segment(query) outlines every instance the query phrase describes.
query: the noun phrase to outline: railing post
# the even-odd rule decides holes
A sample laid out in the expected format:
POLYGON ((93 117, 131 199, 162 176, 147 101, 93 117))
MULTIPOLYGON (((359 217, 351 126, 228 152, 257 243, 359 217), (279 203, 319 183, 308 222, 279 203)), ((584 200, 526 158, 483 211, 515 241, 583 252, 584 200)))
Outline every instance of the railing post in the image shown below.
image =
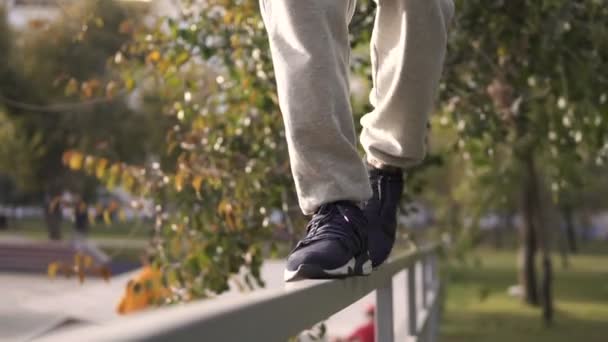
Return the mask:
POLYGON ((424 255, 420 260, 421 270, 421 305, 422 309, 428 309, 428 302, 429 280, 429 273, 428 256, 424 255))
POLYGON ((430 310, 430 316, 428 340, 430 342, 434 342, 438 340, 439 334, 440 305, 439 300, 440 300, 439 295, 440 288, 439 279, 439 271, 438 266, 437 257, 435 253, 430 256, 431 278, 431 286, 433 295, 432 297, 433 301, 430 310))
POLYGON ((376 290, 376 326, 375 333, 377 342, 394 342, 394 321, 393 298, 392 278, 387 282, 376 290))
POLYGON ((439 278, 438 276, 436 254, 430 254, 425 258, 423 259, 427 266, 427 273, 426 271, 427 278, 422 281, 427 284, 427 294, 426 292, 428 306, 427 304, 425 315, 425 319, 424 330, 420 332, 420 336, 422 337, 424 342, 433 342, 437 341, 439 333, 439 300, 438 298, 439 288, 438 284, 439 278))
POLYGON ((434 253, 429 256, 430 262, 430 276, 431 290, 433 291, 438 291, 439 274, 437 258, 437 255, 434 253))
POLYGON ((407 298, 408 316, 407 331, 409 336, 415 337, 418 335, 417 326, 417 317, 416 278, 416 265, 414 262, 407 270, 407 298))

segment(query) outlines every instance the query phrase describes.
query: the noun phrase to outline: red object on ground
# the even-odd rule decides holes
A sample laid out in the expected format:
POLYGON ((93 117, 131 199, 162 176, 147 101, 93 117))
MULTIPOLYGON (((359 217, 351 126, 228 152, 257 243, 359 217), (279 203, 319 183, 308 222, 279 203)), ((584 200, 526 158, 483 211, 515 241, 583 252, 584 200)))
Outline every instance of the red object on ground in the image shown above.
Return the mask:
POLYGON ((374 321, 370 320, 369 322, 360 327, 352 334, 348 337, 347 341, 368 342, 375 342, 375 330, 374 321))

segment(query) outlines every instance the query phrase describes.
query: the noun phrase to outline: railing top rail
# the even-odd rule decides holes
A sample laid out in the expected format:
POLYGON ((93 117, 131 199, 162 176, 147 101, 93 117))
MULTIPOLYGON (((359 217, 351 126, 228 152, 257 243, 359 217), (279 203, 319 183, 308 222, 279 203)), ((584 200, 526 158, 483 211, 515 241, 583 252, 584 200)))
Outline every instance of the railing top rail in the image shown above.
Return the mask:
POLYGON ((433 244, 404 253, 394 258, 367 277, 357 277, 340 280, 315 280, 287 283, 284 289, 272 289, 256 291, 244 296, 229 296, 211 300, 199 301, 179 306, 163 308, 129 317, 105 325, 80 328, 45 337, 41 341, 163 341, 242 341, 247 338, 258 341, 284 341, 348 306, 391 279, 397 273, 409 267, 427 255, 438 250, 439 244, 433 244))

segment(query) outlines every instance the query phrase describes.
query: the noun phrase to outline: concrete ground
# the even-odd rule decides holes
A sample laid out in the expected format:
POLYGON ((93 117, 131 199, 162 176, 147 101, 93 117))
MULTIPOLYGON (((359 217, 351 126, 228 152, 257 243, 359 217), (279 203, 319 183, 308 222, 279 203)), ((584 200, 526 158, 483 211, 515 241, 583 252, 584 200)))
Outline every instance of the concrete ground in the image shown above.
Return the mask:
POLYGON ((94 278, 88 278, 81 285, 76 278, 67 279, 59 277, 54 279, 41 275, 10 273, 0 273, 0 341, 26 341, 64 325, 76 322, 99 323, 117 318, 114 309, 131 274, 123 274, 113 278, 107 283, 102 280, 94 278))

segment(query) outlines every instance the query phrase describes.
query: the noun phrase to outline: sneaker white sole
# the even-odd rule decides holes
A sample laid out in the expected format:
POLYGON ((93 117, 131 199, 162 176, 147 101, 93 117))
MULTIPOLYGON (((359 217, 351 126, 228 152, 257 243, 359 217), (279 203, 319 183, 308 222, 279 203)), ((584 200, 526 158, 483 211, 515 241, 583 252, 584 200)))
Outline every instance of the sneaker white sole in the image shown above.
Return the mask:
POLYGON ((361 272, 356 272, 357 261, 355 257, 353 257, 343 266, 333 269, 326 270, 317 265, 303 264, 299 266, 296 270, 292 271, 286 269, 284 272, 284 281, 288 282, 306 279, 326 279, 341 278, 358 275, 369 275, 372 271, 372 263, 369 259, 365 261, 361 267, 361 272))

